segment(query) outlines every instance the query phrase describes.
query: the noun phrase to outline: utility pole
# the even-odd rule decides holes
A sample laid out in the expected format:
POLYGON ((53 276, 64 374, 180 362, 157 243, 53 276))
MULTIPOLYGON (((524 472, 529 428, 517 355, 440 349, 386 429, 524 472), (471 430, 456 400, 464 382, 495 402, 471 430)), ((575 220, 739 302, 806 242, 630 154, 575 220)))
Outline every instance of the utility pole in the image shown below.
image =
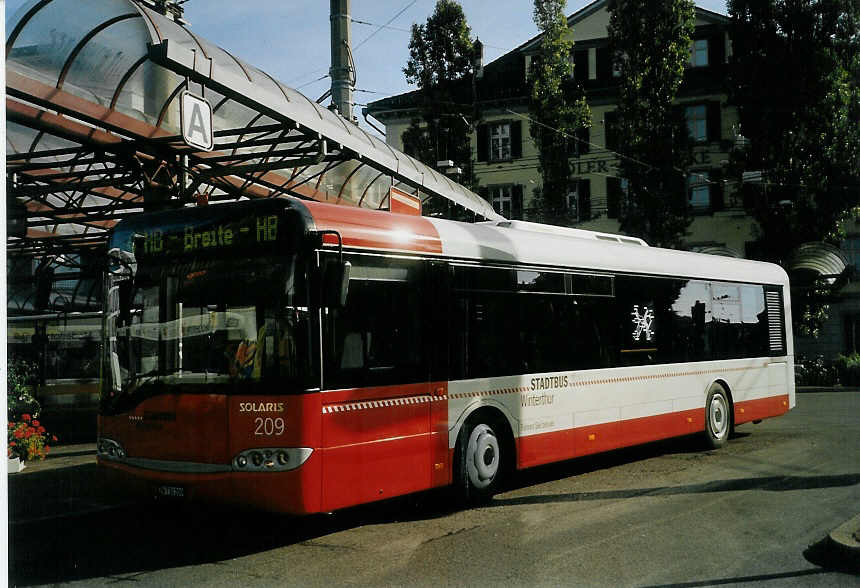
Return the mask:
POLYGON ((331 95, 333 104, 344 118, 354 123, 352 88, 355 74, 351 57, 351 33, 350 0, 331 0, 331 66, 330 70, 331 84, 331 95))

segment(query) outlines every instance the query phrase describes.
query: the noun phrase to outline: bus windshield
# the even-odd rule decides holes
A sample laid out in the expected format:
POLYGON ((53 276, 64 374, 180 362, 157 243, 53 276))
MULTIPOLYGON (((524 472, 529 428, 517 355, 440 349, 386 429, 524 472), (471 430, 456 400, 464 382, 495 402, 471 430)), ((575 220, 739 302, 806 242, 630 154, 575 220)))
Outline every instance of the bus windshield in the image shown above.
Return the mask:
POLYGON ((221 392, 241 394, 258 392, 264 387, 268 393, 296 391, 310 382, 308 310, 304 268, 296 256, 259 257, 240 257, 159 263, 139 263, 134 279, 115 280, 110 287, 109 311, 106 315, 108 339, 107 394, 113 405, 123 398, 126 402, 173 390, 178 387, 223 385, 221 392))

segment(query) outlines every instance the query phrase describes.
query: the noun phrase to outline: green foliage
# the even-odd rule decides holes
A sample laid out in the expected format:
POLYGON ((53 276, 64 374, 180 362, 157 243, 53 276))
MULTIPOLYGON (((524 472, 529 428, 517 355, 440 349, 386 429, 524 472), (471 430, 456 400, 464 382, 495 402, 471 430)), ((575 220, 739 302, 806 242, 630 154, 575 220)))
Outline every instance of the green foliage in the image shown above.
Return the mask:
POLYGON ((838 381, 843 385, 852 386, 856 386, 860 385, 860 355, 856 351, 846 356, 840 354, 834 362, 835 370, 838 375, 838 381))
POLYGON ((610 14, 609 41, 613 59, 620 72, 620 88, 617 136, 621 158, 619 166, 619 174, 628 180, 628 193, 619 215, 622 231, 646 239, 652 246, 679 247, 691 221, 686 188, 686 170, 692 162, 692 144, 682 115, 671 106, 682 82, 695 20, 694 4, 689 0, 672 0, 644 3, 632 0, 609 0, 608 7, 610 14))
POLYGON ((795 384, 798 386, 833 386, 839 383, 839 370, 836 362, 826 360, 820 355, 813 358, 806 358, 800 355, 795 362, 795 384))
MULTIPOLYGON (((750 140, 749 147, 734 154, 733 165, 739 176, 742 170, 764 170, 766 184, 743 187, 761 229, 758 247, 762 258, 780 263, 801 243, 821 240, 836 244, 844 237, 844 221, 856 217, 860 198, 860 23, 860 2, 849 0, 730 0, 728 4, 733 36, 733 62, 730 99, 738 108, 742 134, 750 140)), ((794 316, 799 331, 815 335, 827 316, 826 298, 831 294, 827 288, 814 283, 804 295, 804 310, 794 316)))
POLYGON ((38 416, 40 409, 39 402, 32 396, 36 375, 36 366, 29 362, 9 356, 7 368, 7 416, 9 421, 17 420, 23 413, 38 416))
POLYGON ((572 65, 570 57, 574 43, 568 37, 567 19, 564 14, 565 0, 535 0, 533 17, 542 36, 539 52, 532 60, 529 74, 531 87, 529 109, 531 119, 530 134, 537 148, 539 161, 538 168, 542 178, 542 187, 535 191, 535 207, 538 211, 537 220, 555 224, 568 224, 567 195, 571 188, 571 171, 570 158, 575 154, 575 133, 578 128, 586 128, 590 126, 591 115, 581 85, 572 82, 572 65))
MULTIPOLYGON (((474 49, 465 15, 459 3, 453 0, 437 0, 433 13, 423 25, 413 24, 409 46, 410 56, 403 71, 408 82, 418 85, 419 93, 417 99, 418 111, 402 136, 404 151, 434 169, 438 161, 450 160, 463 169, 463 175, 455 179, 471 187, 475 185, 470 139, 475 117, 473 99, 465 100, 463 88, 470 88, 470 79, 473 69, 472 61, 474 49)), ((436 203, 444 208, 447 203, 436 203)))
POLYGON ((408 82, 424 90, 434 87, 443 86, 452 81, 462 78, 471 72, 473 48, 468 25, 461 5, 453 0, 437 0, 433 14, 429 17, 424 25, 413 24, 409 46, 410 56, 406 66, 403 70, 408 82))

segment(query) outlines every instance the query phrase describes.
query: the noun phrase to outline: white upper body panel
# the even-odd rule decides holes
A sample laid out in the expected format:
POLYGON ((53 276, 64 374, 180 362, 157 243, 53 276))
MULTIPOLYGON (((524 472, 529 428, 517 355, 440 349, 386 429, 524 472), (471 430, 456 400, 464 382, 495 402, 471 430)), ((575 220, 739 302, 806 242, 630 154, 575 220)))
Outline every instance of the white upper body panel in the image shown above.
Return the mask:
POLYGON ((469 224, 429 218, 438 232, 442 243, 443 253, 454 258, 587 269, 600 271, 685 277, 776 285, 788 286, 788 276, 780 266, 770 263, 651 247, 636 244, 620 243, 590 238, 561 235, 482 224, 469 224))

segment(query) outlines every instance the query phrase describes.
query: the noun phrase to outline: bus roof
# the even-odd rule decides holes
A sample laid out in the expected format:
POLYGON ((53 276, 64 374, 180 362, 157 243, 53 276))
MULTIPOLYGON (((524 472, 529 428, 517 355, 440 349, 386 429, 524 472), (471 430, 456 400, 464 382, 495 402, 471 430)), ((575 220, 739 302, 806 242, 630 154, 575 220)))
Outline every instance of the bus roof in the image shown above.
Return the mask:
POLYGON ((788 285, 788 276, 780 266, 763 262, 652 247, 640 240, 620 236, 616 239, 605 239, 609 234, 550 227, 543 231, 534 223, 483 223, 473 224, 434 218, 410 216, 303 201, 319 228, 339 230, 347 247, 438 254, 458 259, 575 268, 622 273, 693 277, 743 282, 788 285))
MULTIPOLYGON (((641 240, 628 238, 606 239, 609 234, 550 227, 545 230, 533 223, 469 223, 371 210, 286 197, 282 198, 213 205, 204 209, 192 208, 142 215, 119 224, 114 233, 114 246, 142 226, 168 226, 180 220, 201 217, 232 215, 231 208, 240 207, 259 210, 294 209, 311 224, 308 230, 336 230, 342 237, 346 248, 440 256, 454 259, 541 266, 560 267, 609 272, 687 277, 788 286, 788 276, 780 266, 770 263, 646 246, 641 240)), ((334 235, 325 235, 325 242, 330 245, 338 244, 334 235)))
POLYGON ((590 239, 554 233, 548 233, 484 224, 478 225, 431 219, 440 236, 444 254, 459 258, 492 260, 536 265, 563 266, 612 272, 705 278, 731 281, 788 285, 788 276, 780 266, 763 262, 645 246, 635 243, 618 242, 595 238, 590 239))

